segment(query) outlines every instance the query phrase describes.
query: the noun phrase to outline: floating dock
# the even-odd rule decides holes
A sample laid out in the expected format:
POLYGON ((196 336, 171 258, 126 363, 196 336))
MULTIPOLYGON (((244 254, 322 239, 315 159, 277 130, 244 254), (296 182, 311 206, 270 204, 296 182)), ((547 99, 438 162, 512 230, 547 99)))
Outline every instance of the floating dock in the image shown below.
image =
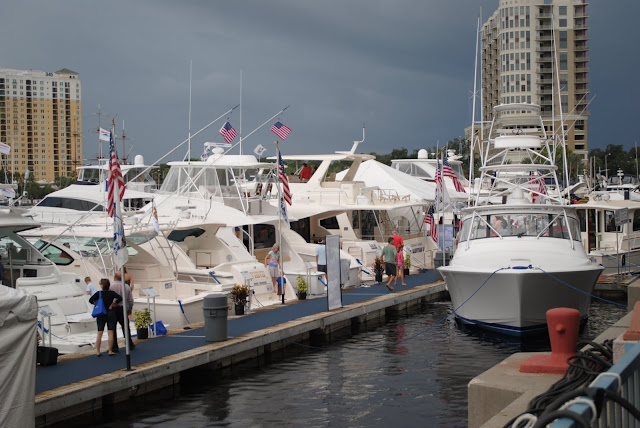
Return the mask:
POLYGON ((116 356, 110 357, 104 352, 100 358, 93 354, 60 358, 57 366, 37 367, 35 409, 37 427, 43 427, 67 421, 88 419, 119 402, 163 388, 178 384, 182 373, 192 369, 219 369, 247 360, 267 355, 280 349, 317 338, 331 341, 333 336, 344 337, 344 331, 383 318, 388 311, 399 311, 425 302, 443 300, 447 295, 444 283, 436 280, 435 271, 407 276, 408 286, 399 286, 391 293, 381 284, 346 290, 342 294, 343 308, 328 311, 326 297, 305 300, 265 309, 241 317, 230 317, 228 321, 228 340, 211 343, 205 341, 203 324, 192 325, 190 329, 171 330, 168 335, 139 342, 131 354, 132 371, 126 371, 124 349, 116 356))

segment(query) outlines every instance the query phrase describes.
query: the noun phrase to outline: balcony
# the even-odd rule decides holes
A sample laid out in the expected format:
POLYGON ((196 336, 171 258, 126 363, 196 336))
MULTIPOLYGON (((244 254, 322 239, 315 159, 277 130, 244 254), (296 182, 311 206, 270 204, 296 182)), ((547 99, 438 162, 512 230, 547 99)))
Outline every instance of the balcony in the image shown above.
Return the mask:
POLYGON ((541 63, 552 63, 553 61, 553 56, 551 55, 543 55, 538 58, 538 62, 541 63))
POLYGON ((590 50, 591 49, 587 46, 582 44, 576 44, 574 47, 574 51, 577 52, 586 52, 590 50))
POLYGON ((553 94, 553 90, 552 89, 542 88, 543 89, 538 88, 536 91, 536 94, 539 95, 549 95, 553 94))
POLYGON ((575 71, 581 73, 589 73, 590 71, 589 67, 588 67, 585 65, 580 65, 575 67, 575 71))
POLYGON ((574 59, 574 60, 576 63, 580 63, 589 62, 589 57, 588 57, 585 55, 581 56, 576 56, 574 59))
POLYGON ((585 41, 589 40, 589 36, 585 33, 587 32, 581 32, 579 33, 575 33, 574 35, 574 39, 576 42, 579 41, 585 41))
POLYGON ((553 30, 553 26, 551 25, 538 25, 534 28, 538 31, 549 31, 553 30))
POLYGON ((589 14, 583 11, 574 11, 574 19, 587 19, 590 17, 589 14))
POLYGON ((553 48, 554 47, 545 45, 543 46, 537 46, 536 48, 536 52, 553 52, 553 48))
POLYGON ((576 88, 575 90, 575 94, 578 95, 586 95, 591 93, 591 91, 589 89, 585 88, 576 88))
POLYGON ((590 80, 586 78, 576 78, 575 81, 576 84, 586 84, 590 82, 590 80))
POLYGON ((585 30, 589 29, 589 26, 585 24, 579 23, 575 23, 574 26, 574 30, 585 30))

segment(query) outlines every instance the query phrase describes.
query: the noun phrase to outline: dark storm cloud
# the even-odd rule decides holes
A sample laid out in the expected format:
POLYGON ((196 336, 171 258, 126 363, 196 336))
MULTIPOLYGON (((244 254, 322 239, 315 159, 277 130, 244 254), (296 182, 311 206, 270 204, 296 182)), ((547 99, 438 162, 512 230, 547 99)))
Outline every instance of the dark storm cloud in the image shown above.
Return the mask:
MULTIPOLYGON (((439 0, 363 1, 166 1, 9 1, 0 4, 0 27, 5 40, 0 47, 0 67, 52 71, 65 67, 79 72, 83 87, 83 121, 85 157, 96 155, 97 105, 101 105, 104 113, 117 116, 118 129, 124 120, 133 153, 143 153, 148 161, 157 158, 188 136, 189 84, 189 60, 193 61, 191 128, 193 132, 239 102, 242 69, 242 131, 246 135, 286 105, 292 105, 280 119, 294 130, 282 147, 287 153, 316 153, 348 149, 352 141, 361 137, 361 124, 366 121, 367 139, 361 150, 383 153, 397 147, 420 148, 459 137, 471 119, 471 92, 473 84, 475 32, 481 5, 485 20, 497 7, 498 1, 439 0)), ((632 141, 634 131, 629 126, 637 115, 638 90, 633 84, 639 56, 624 43, 626 30, 638 40, 638 29, 632 22, 640 7, 631 1, 589 5, 591 89, 597 96, 591 107, 590 147, 632 141), (621 127, 612 134, 607 122, 619 120, 621 127), (616 61, 624 63, 624 70, 615 66, 616 61)), ((272 153, 274 136, 268 126, 255 133, 244 145, 245 152, 262 143, 272 153)), ((219 141, 219 123, 193 139, 193 152, 200 153, 203 141, 219 141)), ((238 110, 229 119, 238 130, 241 122, 238 110)))

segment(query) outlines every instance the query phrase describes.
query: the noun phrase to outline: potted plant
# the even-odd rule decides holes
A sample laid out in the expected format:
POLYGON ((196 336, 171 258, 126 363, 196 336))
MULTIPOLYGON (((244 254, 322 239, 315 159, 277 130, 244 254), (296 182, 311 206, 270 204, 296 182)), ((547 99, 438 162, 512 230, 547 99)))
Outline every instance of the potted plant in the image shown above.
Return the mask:
POLYGON ((245 285, 235 285, 231 291, 231 297, 233 302, 235 306, 235 315, 244 315, 244 309, 251 291, 249 287, 245 285))
POLYGON ((308 283, 302 275, 298 275, 296 281, 296 290, 297 296, 299 300, 305 300, 309 289, 308 283))
POLYGON ((408 252, 405 256, 404 261, 404 275, 405 277, 409 275, 409 271, 411 266, 411 256, 408 252))
POLYGON ((149 308, 145 308, 142 310, 134 310, 134 324, 137 331, 137 335, 138 339, 147 339, 149 333, 148 328, 152 321, 151 316, 151 312, 149 308))
POLYGON ((375 283, 381 283, 382 281, 383 269, 383 265, 382 260, 380 257, 376 257, 372 266, 375 276, 375 283))

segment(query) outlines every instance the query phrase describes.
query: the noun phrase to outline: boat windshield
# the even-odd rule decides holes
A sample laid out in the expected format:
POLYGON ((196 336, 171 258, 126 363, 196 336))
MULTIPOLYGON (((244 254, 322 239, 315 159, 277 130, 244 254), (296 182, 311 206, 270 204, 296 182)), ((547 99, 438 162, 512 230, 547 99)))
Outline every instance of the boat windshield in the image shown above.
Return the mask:
POLYGON ((460 241, 488 238, 500 236, 507 237, 513 236, 518 237, 529 236, 538 237, 536 236, 566 239, 570 239, 569 230, 573 239, 579 241, 581 236, 578 221, 572 217, 568 217, 569 224, 567 225, 564 215, 560 215, 548 213, 507 213, 499 215, 494 214, 470 217, 464 220, 461 231, 459 235, 460 241))
POLYGON ((143 182, 148 184, 155 185, 156 183, 155 181, 149 173, 150 169, 146 167, 134 167, 127 170, 124 175, 124 179, 125 183, 129 183, 132 179, 136 178, 136 182, 143 182))

